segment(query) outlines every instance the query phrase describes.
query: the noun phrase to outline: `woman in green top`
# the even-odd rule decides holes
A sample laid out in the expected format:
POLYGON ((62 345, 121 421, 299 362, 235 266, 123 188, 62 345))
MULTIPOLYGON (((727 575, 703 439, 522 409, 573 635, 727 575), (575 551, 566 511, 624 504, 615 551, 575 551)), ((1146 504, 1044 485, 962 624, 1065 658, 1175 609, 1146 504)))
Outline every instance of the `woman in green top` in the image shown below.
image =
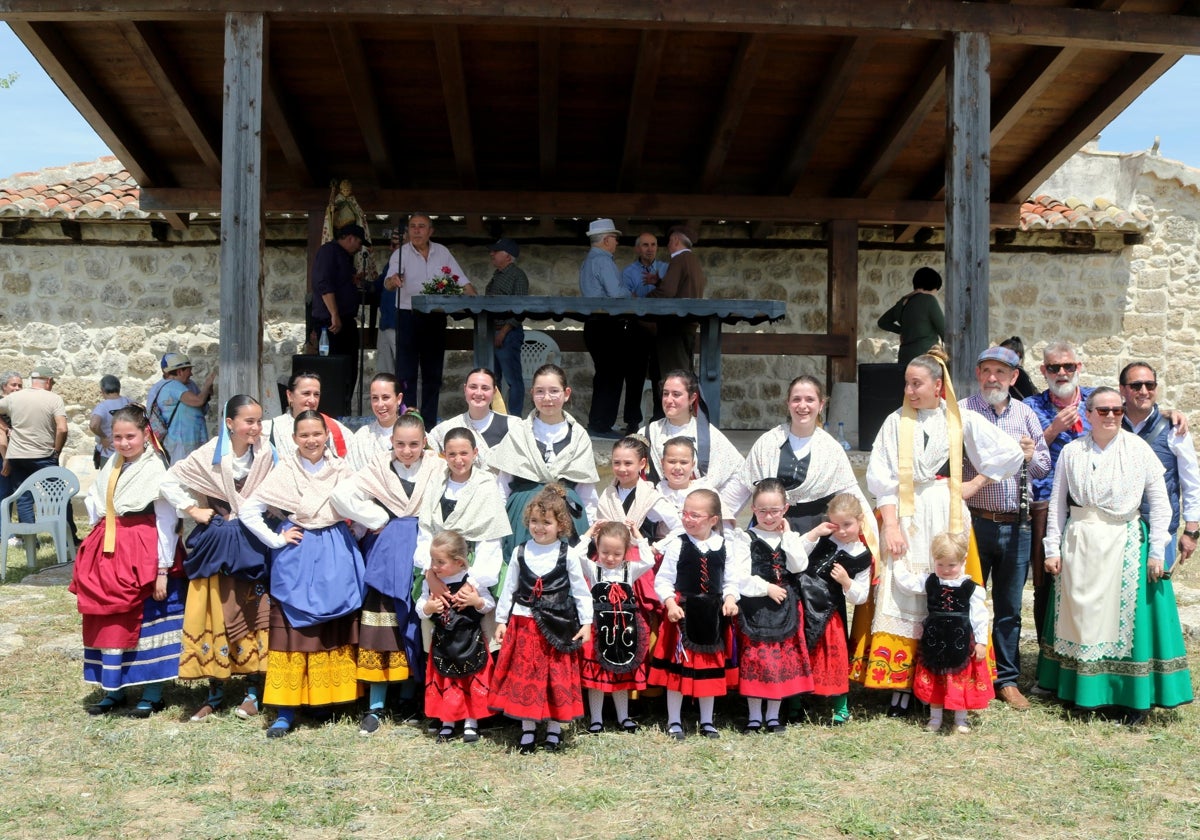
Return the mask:
POLYGON ((877 323, 881 329, 900 334, 901 340, 898 356, 899 365, 905 366, 914 358, 926 352, 943 339, 945 332, 944 314, 935 296, 942 286, 942 278, 933 268, 921 267, 913 276, 913 291, 903 297, 891 308, 880 317, 877 323))

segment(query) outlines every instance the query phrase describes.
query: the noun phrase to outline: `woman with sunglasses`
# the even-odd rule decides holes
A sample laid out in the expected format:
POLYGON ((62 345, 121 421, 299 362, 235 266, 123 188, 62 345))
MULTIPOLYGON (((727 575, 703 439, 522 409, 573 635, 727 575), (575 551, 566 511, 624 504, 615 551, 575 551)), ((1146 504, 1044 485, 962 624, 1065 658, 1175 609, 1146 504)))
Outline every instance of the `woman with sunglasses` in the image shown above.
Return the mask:
POLYGON ((1130 726, 1141 722, 1152 707, 1171 708, 1193 700, 1187 657, 1171 581, 1164 576, 1163 560, 1171 512, 1161 463, 1147 443, 1121 428, 1123 409, 1120 392, 1107 386, 1094 389, 1084 404, 1091 431, 1063 447, 1056 467, 1044 546, 1046 572, 1055 577, 1038 662, 1037 685, 1084 709, 1118 708, 1130 726), (1139 515, 1144 496, 1149 505, 1148 535, 1139 515))

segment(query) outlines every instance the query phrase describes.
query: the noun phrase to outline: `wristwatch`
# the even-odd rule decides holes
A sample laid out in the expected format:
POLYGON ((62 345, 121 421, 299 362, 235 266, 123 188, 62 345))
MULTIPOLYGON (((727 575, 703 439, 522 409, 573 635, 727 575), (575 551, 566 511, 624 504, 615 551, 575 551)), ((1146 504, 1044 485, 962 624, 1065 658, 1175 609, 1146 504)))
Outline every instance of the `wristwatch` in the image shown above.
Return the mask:
POLYGON ((1194 540, 1200 540, 1200 529, 1192 530, 1188 530, 1184 529, 1182 534, 1194 540))

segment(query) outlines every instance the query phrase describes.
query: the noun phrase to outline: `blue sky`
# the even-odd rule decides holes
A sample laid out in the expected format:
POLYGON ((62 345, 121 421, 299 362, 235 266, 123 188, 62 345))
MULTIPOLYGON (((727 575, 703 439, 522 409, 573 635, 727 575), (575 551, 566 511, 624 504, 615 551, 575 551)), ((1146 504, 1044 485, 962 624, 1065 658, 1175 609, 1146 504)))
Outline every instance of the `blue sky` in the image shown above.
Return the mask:
MULTIPOLYGON (((19 172, 95 159, 110 152, 5 24, 0 24, 0 78, 15 72, 20 76, 11 88, 0 91, 0 179, 19 172)), ((1148 149, 1157 135, 1161 140, 1160 155, 1200 168, 1200 75, 1200 56, 1186 56, 1101 132, 1100 148, 1109 151, 1127 152, 1148 149)))

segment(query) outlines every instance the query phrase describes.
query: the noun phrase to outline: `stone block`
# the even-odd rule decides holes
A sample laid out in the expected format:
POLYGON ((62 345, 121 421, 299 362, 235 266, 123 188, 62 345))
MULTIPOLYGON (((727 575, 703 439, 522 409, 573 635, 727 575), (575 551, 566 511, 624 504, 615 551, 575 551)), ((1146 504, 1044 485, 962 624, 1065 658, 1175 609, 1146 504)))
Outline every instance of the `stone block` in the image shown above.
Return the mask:
POLYGON ((84 258, 83 266, 85 275, 89 280, 98 281, 108 279, 110 275, 110 267, 108 261, 95 256, 84 258))
POLYGON ((21 333, 21 343, 23 347, 32 350, 52 351, 58 349, 59 343, 60 331, 58 327, 49 323, 31 322, 21 333))
POLYGON ((1143 288, 1137 292, 1134 298, 1134 310, 1142 314, 1163 313, 1167 312, 1167 294, 1165 290, 1160 288, 1154 289, 1147 289, 1143 288))
POLYGON ((172 303, 176 309, 183 309, 201 306, 205 304, 205 297, 201 290, 190 285, 175 286, 172 290, 172 303))
POLYGON ((6 297, 27 295, 31 292, 32 286, 32 282, 28 272, 10 272, 5 273, 0 281, 0 285, 6 297))
POLYGON ((1138 271, 1135 275, 1137 287, 1141 289, 1160 289, 1166 285, 1170 276, 1169 270, 1164 267, 1154 267, 1138 271))

